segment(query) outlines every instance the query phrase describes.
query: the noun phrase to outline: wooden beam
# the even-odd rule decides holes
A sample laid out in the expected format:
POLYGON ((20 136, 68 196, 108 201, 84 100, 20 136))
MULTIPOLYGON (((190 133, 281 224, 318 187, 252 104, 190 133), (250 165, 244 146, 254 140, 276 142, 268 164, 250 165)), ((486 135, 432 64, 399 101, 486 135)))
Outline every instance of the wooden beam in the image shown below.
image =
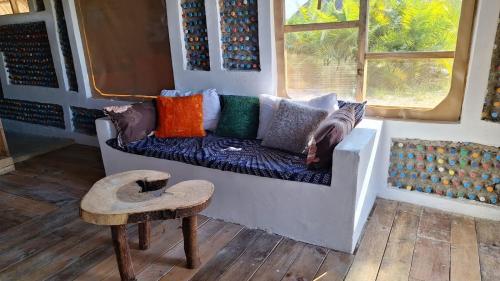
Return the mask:
POLYGON ((275 36, 276 59, 277 67, 277 96, 287 97, 286 90, 285 84, 286 82, 286 74, 285 55, 284 32, 284 5, 283 0, 274 0, 274 14, 275 36))
POLYGON ((370 53, 366 53, 364 57, 368 60, 373 59, 428 59, 451 58, 455 57, 455 51, 424 51, 422 52, 390 52, 370 53))
POLYGON ((13 14, 17 14, 20 13, 19 7, 17 1, 18 0, 10 0, 10 2, 13 14))
POLYGON ((356 93, 355 97, 356 101, 363 101, 365 97, 364 92, 366 81, 365 73, 366 63, 366 58, 368 35, 367 29, 368 27, 368 10, 369 6, 368 4, 368 0, 360 0, 360 6, 358 28, 358 45, 357 68, 357 82, 356 93))
POLYGON ((358 27, 359 23, 359 21, 346 21, 342 22, 318 23, 303 24, 291 25, 285 25, 284 28, 284 33, 299 32, 309 31, 328 30, 339 29, 350 28, 354 28, 358 27))

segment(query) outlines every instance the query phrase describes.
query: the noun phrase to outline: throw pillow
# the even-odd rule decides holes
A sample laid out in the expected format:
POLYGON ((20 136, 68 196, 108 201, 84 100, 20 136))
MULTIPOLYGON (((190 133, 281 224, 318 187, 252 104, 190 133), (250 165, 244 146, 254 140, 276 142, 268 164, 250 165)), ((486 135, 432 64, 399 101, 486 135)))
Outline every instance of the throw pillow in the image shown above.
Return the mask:
POLYGON ((194 96, 180 97, 158 97, 156 102, 158 115, 158 126, 155 135, 160 138, 177 137, 202 137, 206 134, 203 128, 203 95, 192 95, 194 96))
POLYGON ((117 141, 119 146, 123 147, 132 142, 140 140, 148 136, 151 132, 155 130, 156 124, 156 110, 153 102, 145 102, 141 103, 137 103, 123 106, 110 106, 104 108, 104 112, 110 119, 114 125, 117 131, 117 141))
POLYGON ((207 89, 202 91, 184 91, 184 92, 176 90, 162 90, 160 95, 168 97, 182 97, 194 95, 203 95, 203 121, 205 130, 213 131, 217 128, 217 124, 220 116, 221 109, 219 95, 215 89, 207 89))
MULTIPOLYGON (((276 96, 268 95, 259 96, 260 103, 259 126, 257 137, 259 139, 263 139, 266 134, 268 130, 275 111, 276 111, 282 98, 276 96)), ((309 100, 303 100, 289 99, 289 101, 319 109, 325 110, 331 113, 339 108, 338 105, 336 94, 333 93, 313 98, 309 100)))
POLYGON ((215 133, 220 136, 233 137, 245 139, 255 139, 257 134, 259 119, 259 101, 258 97, 226 95, 221 96, 221 103, 222 107, 221 116, 215 133))
POLYGON ((339 108, 353 107, 355 112, 355 120, 356 120, 355 125, 356 127, 363 118, 365 114, 365 110, 367 101, 361 102, 352 102, 344 101, 338 100, 339 108))
POLYGON ((353 106, 347 106, 336 111, 320 124, 309 144, 307 160, 307 165, 309 169, 318 169, 331 168, 333 152, 336 146, 351 132, 355 125, 355 110, 353 106))
POLYGON ((282 100, 279 105, 278 109, 275 113, 268 131, 262 142, 262 145, 267 147, 276 148, 297 153, 303 153, 309 140, 311 135, 320 123, 323 120, 328 116, 328 111, 313 108, 285 100, 282 100))

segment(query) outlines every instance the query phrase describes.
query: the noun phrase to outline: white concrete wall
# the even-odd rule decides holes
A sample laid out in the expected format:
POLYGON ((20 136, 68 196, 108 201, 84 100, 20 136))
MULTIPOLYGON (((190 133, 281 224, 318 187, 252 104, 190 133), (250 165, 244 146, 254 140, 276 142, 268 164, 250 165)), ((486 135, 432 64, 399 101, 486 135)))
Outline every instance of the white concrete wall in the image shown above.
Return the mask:
POLYGON ((276 90, 276 83, 273 12, 273 1, 267 0, 258 0, 258 18, 260 55, 261 71, 227 71, 222 68, 221 35, 219 17, 219 0, 205 0, 205 4, 209 42, 210 60, 211 69, 209 72, 203 71, 194 71, 186 69, 184 39, 181 25, 182 21, 180 4, 180 0, 166 0, 168 16, 169 33, 171 44, 172 61, 173 65, 175 84, 177 89, 185 89, 216 88, 224 93, 229 93, 245 95, 275 94, 276 90))
MULTIPOLYGON (((500 5, 500 1, 486 0, 478 0, 469 70, 461 121, 456 123, 439 123, 391 120, 385 120, 379 149, 372 179, 379 188, 378 195, 382 197, 411 202, 472 215, 500 218, 497 208, 483 204, 475 204, 468 201, 452 200, 425 194, 387 188, 387 179, 391 138, 415 138, 432 140, 470 141, 487 145, 500 146, 500 125, 480 120, 482 107, 486 91, 489 70, 500 5)), ((185 70, 184 48, 180 22, 181 21, 179 0, 165 0, 167 5, 169 30, 175 82, 178 89, 213 87, 224 93, 232 93, 248 95, 271 94, 276 93, 276 63, 274 43, 273 6, 271 0, 259 0, 259 29, 261 72, 231 72, 223 70, 220 48, 220 31, 217 0, 206 0, 211 66, 211 72, 185 70)), ((0 64, 0 76, 5 97, 60 104, 64 106, 67 129, 65 130, 7 120, 3 121, 7 129, 41 134, 71 137, 82 143, 97 144, 96 138, 71 132, 69 105, 73 105, 91 108, 101 108, 105 105, 118 103, 112 100, 91 98, 90 88, 73 0, 63 1, 64 5, 79 87, 79 93, 71 93, 67 91, 67 82, 64 78, 63 64, 57 36, 53 9, 50 0, 45 0, 47 11, 24 15, 0 16, 0 24, 14 23, 41 20, 46 21, 59 83, 62 88, 56 89, 8 85, 4 66, 0 64)))
POLYGON ((68 91, 69 88, 64 65, 64 59, 60 47, 55 16, 55 11, 51 0, 44 0, 46 10, 27 14, 19 14, 4 16, 0 16, 0 25, 41 21, 45 21, 51 48, 56 73, 58 80, 59 88, 51 88, 31 86, 10 85, 4 63, 0 64, 0 77, 3 89, 4 97, 7 98, 41 102, 59 104, 63 106, 66 129, 55 128, 5 119, 2 120, 4 126, 7 130, 35 134, 71 138, 80 143, 92 145, 97 145, 97 140, 95 136, 90 136, 74 132, 72 128, 70 106, 78 106, 88 108, 101 108, 107 105, 115 104, 120 102, 107 99, 99 99, 91 98, 90 87, 77 20, 74 1, 63 1, 63 5, 66 15, 66 19, 79 90, 78 92, 68 91))
POLYGON ((463 201, 409 191, 391 189, 387 187, 390 147, 392 138, 415 138, 429 140, 443 140, 467 142, 471 142, 500 147, 500 124, 481 120, 481 114, 486 93, 492 53, 500 9, 500 1, 481 0, 478 4, 475 20, 474 33, 471 51, 465 97, 462 110, 461 121, 456 123, 438 123, 385 120, 380 147, 378 154, 378 165, 374 170, 380 189, 378 193, 382 197, 414 203, 470 215, 485 217, 500 220, 500 213, 498 208, 484 204, 473 204, 469 201, 463 201))

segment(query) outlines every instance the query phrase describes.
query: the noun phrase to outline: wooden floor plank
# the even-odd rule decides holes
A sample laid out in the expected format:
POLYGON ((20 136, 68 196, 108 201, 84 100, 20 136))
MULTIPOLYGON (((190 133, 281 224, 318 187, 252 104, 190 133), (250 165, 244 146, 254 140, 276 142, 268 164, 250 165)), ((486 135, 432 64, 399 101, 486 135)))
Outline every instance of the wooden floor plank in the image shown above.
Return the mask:
POLYGON ((434 240, 422 237, 418 237, 415 246, 414 254, 410 273, 410 277, 414 280, 437 281, 449 281, 450 259, 450 244, 447 242, 438 240, 434 240))
POLYGON ((60 208, 39 218, 33 219, 12 228, 7 232, 0 234, 0 252, 26 242, 34 238, 47 235, 63 227, 72 221, 78 219, 77 205, 76 204, 70 204, 60 208))
POLYGON ((454 216, 456 217, 452 217, 451 230, 451 250, 450 281, 481 281, 479 257, 476 232, 474 219, 472 218, 454 216))
POLYGON ((251 278, 250 281, 277 281, 282 280, 285 275, 292 264, 301 252, 305 245, 304 243, 299 242, 286 238, 284 238, 278 245, 267 259, 265 263, 261 266, 251 278))
POLYGON ((406 203, 399 203, 398 208, 383 258, 377 278, 378 281, 406 281, 408 278, 411 266, 414 248, 416 240, 419 221, 422 208, 406 203))
POLYGON ((58 205, 63 205, 69 202, 74 202, 80 199, 72 191, 72 189, 57 183, 44 181, 36 178, 32 178, 19 175, 23 172, 18 170, 0 177, 0 191, 20 196, 21 197, 28 198, 36 201, 45 202, 58 205))
POLYGON ((0 271, 4 271, 6 268, 48 249, 52 246, 81 232, 89 228, 96 228, 83 223, 78 219, 45 235, 40 235, 27 240, 17 245, 14 245, 0 252, 0 271))
MULTIPOLYGON (((145 281, 150 280, 158 280, 166 274, 175 266, 186 266, 185 252, 184 251, 183 243, 179 243, 171 250, 167 252, 161 256, 151 263, 140 272, 136 272, 138 281, 139 280, 145 281)), ((198 244, 201 245, 205 243, 214 235, 224 226, 224 222, 217 220, 211 220, 201 227, 198 232, 198 244)))
POLYGON ((204 265, 193 277, 190 281, 215 281, 226 272, 226 271, 234 262, 239 256, 243 254, 246 249, 256 242, 256 241, 263 233, 263 231, 257 230, 244 229, 213 258, 204 265))
POLYGON ((221 281, 248 280, 262 264, 280 241, 281 241, 281 237, 275 234, 263 233, 256 242, 249 247, 233 264, 218 280, 221 281))
POLYGON ((25 280, 42 280, 51 273, 47 271, 58 265, 53 261, 75 246, 81 243, 84 243, 93 237, 97 233, 98 229, 91 227, 88 228, 84 228, 77 234, 71 236, 67 239, 63 240, 49 248, 46 249, 42 252, 21 261, 9 267, 0 273, 0 280, 16 280, 20 281, 25 280))
POLYGON ((357 281, 361 280, 372 281, 376 279, 390 233, 398 204, 394 201, 382 200, 378 200, 372 215, 368 222, 362 239, 350 270, 346 278, 347 281, 357 281))
MULTIPOLYGON (((183 239, 181 225, 181 219, 174 221, 178 222, 178 226, 174 230, 170 229, 162 233, 167 235, 160 235, 158 238, 152 235, 150 248, 146 251, 141 250, 137 247, 131 248, 131 252, 133 265, 136 272, 141 272, 151 263, 172 249, 177 245, 183 243, 183 239)), ((111 275, 103 280, 110 281, 120 281, 121 279, 118 271, 113 271, 111 275)), ((210 219, 204 216, 198 216, 198 227, 203 227, 210 219)))
MULTIPOLYGON (((153 228, 151 236, 151 243, 150 248, 146 251, 139 250, 137 231, 129 231, 129 242, 131 245, 131 252, 134 269, 136 272, 140 272, 152 262, 169 250, 182 241, 182 232, 180 228, 181 223, 180 220, 169 220, 157 225, 153 228)), ((116 259, 114 255, 111 255, 97 264, 88 271, 77 277, 76 280, 120 280, 120 277, 118 269, 116 265, 116 259)), ((199 225, 201 226, 208 221, 208 217, 200 216, 199 219, 199 225)))
POLYGON ((476 219, 476 228, 479 246, 479 255, 482 281, 495 281, 500 280, 500 268, 499 264, 500 258, 500 222, 496 221, 489 221, 480 219, 476 219))
POLYGON ((475 219, 476 225, 477 236, 479 243, 491 245, 496 246, 500 246, 500 221, 495 221, 480 219, 475 219))
POLYGON ((8 210, 15 210, 17 214, 31 218, 37 217, 48 213, 56 210, 57 206, 48 203, 37 201, 19 196, 1 191, 0 192, 0 212, 4 212, 8 210))
POLYGON ((324 261, 314 279, 316 281, 340 281, 344 280, 351 265, 354 257, 353 255, 335 251, 331 250, 327 255, 324 261))
MULTIPOLYGON (((205 243, 200 245, 199 253, 202 264, 205 264, 210 260, 234 238, 243 228, 242 226, 230 223, 226 223, 222 228, 205 243)), ((182 265, 175 265, 166 275, 161 278, 161 281, 185 281, 189 280, 198 272, 200 268, 194 269, 188 269, 182 265)))
POLYGON ((328 251, 325 248, 308 244, 306 244, 301 251, 297 257, 289 268, 282 280, 289 281, 312 280, 317 273, 323 262, 326 257, 328 251))
POLYGON ((76 259, 70 264, 63 269, 53 273, 47 280, 54 281, 62 281, 73 280, 77 278, 83 272, 87 272, 93 267, 105 259, 114 256, 114 249, 110 245, 110 243, 106 243, 98 246, 90 250, 76 259))
POLYGON ((438 240, 448 242, 450 242, 451 218, 449 214, 444 212, 440 211, 434 209, 424 208, 421 218, 419 227, 418 232, 418 236, 434 240, 438 240))
POLYGON ((500 247, 486 244, 480 244, 479 247, 480 264, 482 281, 496 281, 500 280, 500 265, 499 267, 500 259, 500 247))

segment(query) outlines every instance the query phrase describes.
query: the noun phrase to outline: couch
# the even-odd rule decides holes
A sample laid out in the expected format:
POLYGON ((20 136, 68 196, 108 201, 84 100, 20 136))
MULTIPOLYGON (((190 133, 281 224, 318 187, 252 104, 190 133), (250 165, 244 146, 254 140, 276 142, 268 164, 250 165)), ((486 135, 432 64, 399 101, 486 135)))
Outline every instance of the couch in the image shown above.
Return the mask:
MULTIPOLYGON (((250 228, 257 228, 305 242, 349 253, 353 253, 375 199, 376 191, 371 182, 371 173, 379 143, 379 138, 382 125, 381 121, 365 119, 334 149, 332 171, 320 171, 309 174, 296 163, 290 160, 293 169, 286 173, 287 167, 268 170, 265 165, 259 164, 245 168, 238 167, 238 161, 233 161, 239 157, 217 156, 217 149, 222 153, 230 153, 231 150, 238 151, 238 147, 233 147, 234 140, 224 141, 210 135, 202 145, 213 142, 220 146, 220 143, 230 143, 224 147, 212 148, 207 160, 207 152, 189 149, 166 152, 158 152, 159 146, 172 147, 172 143, 154 139, 146 140, 140 145, 127 149, 119 149, 113 142, 117 132, 109 118, 96 119, 97 133, 105 169, 107 175, 134 169, 149 169, 167 171, 172 174, 169 185, 191 179, 204 179, 213 182, 216 186, 212 204, 202 213, 207 216, 244 225, 250 228)), ((185 147, 201 146, 196 140, 176 140, 176 145, 191 141, 185 147)), ((251 142, 247 144, 255 149, 249 154, 262 153, 258 142, 251 142)), ((288 156, 276 150, 277 161, 301 156, 288 156)))

